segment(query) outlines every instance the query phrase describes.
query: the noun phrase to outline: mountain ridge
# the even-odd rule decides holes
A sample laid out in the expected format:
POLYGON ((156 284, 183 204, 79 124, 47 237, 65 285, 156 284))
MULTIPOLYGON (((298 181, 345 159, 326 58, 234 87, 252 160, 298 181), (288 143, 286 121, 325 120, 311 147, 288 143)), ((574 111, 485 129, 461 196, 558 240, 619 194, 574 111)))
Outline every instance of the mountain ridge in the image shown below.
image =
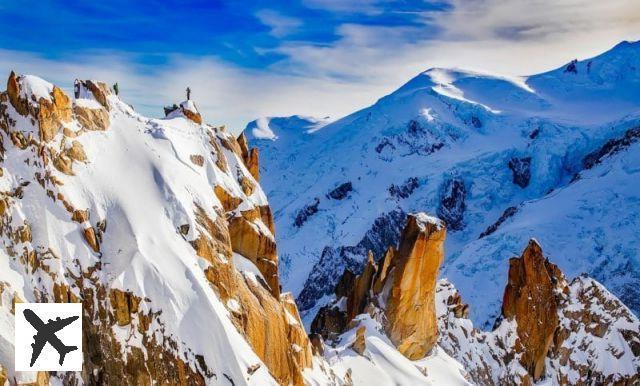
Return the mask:
MULTIPOLYGON (((531 236, 537 237, 551 256, 574 256, 577 251, 558 246, 548 244, 544 238, 563 228, 543 230, 546 235, 520 234, 517 242, 501 231, 482 238, 486 241, 500 239, 498 258, 486 253, 482 259, 469 257, 479 249, 475 240, 502 217, 500 224, 508 224, 521 216, 516 213, 521 204, 556 194, 571 183, 584 168, 583 158, 640 124, 639 88, 640 42, 623 42, 601 55, 567 64, 542 74, 525 77, 528 88, 503 78, 470 76, 437 82, 423 72, 371 106, 324 126, 313 134, 302 136, 294 142, 262 141, 247 131, 249 142, 263 150, 263 185, 271 200, 279 229, 278 237, 288 251, 284 257, 283 280, 297 295, 307 325, 317 309, 316 301, 331 294, 330 288, 303 292, 312 283, 322 279, 334 284, 335 278, 317 276, 318 272, 339 272, 345 264, 357 271, 358 263, 367 257, 361 254, 352 258, 333 252, 326 254, 325 245, 340 249, 355 246, 373 226, 374 221, 398 209, 404 212, 425 210, 447 214, 447 222, 459 222, 461 229, 450 236, 446 247, 453 255, 443 270, 474 306, 472 285, 461 285, 470 278, 459 273, 464 266, 477 286, 480 279, 477 266, 480 260, 490 262, 488 270, 492 282, 499 283, 504 274, 498 274, 496 262, 510 257, 504 251, 513 250, 531 236), (351 182, 352 190, 344 200, 331 200, 323 196, 345 182, 351 182), (296 217, 305 207, 314 211, 302 227, 293 225, 296 217), (449 209, 443 206, 445 190, 457 185, 449 209), (313 271, 316 276, 305 284, 305 275, 313 271), (455 195, 463 194, 468 199, 455 203, 455 195), (439 84, 450 97, 433 88, 439 84), (325 264, 311 269, 309 262, 325 264), (581 89, 585 95, 571 99, 581 89), (391 194, 404 189, 403 197, 391 194), (295 277, 289 272, 303 272, 295 277)), ((627 264, 638 265, 631 257, 635 242, 625 245, 614 241, 585 257, 573 257, 561 267, 571 276, 586 272, 595 274, 638 313, 631 276, 619 283, 603 267, 579 261, 603 261, 594 254, 613 254, 622 257, 612 270, 619 271, 627 264)), ((473 316, 475 324, 488 326, 496 313, 497 292, 490 302, 478 299, 484 310, 473 316)), ((596 224, 584 229, 595 240, 596 224)), ((628 218, 630 228, 638 222, 635 214, 628 218)), ((624 197, 633 202, 635 195, 626 189, 624 197)), ((633 186, 633 178, 621 175, 624 181, 633 186)), ((565 219, 550 220, 558 225, 565 219)))

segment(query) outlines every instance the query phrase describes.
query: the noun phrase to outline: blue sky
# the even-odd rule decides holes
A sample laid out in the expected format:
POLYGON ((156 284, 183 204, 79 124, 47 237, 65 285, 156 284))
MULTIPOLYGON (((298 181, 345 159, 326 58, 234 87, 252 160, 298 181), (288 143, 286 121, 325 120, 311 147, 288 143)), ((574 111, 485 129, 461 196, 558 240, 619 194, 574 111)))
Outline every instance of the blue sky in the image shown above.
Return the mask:
POLYGON ((437 1, 405 0, 191 1, 13 1, 0 0, 0 70, 37 74, 68 89, 75 76, 120 82, 123 98, 148 115, 160 115, 162 105, 177 101, 188 84, 193 90, 196 101, 211 123, 228 123, 237 130, 258 116, 300 114, 338 117, 365 106, 396 88, 416 74, 433 66, 459 67, 508 75, 524 75, 556 67, 575 57, 587 57, 605 50, 619 41, 640 39, 640 7, 635 0, 613 0, 604 4, 583 0, 553 1, 451 0, 437 1))

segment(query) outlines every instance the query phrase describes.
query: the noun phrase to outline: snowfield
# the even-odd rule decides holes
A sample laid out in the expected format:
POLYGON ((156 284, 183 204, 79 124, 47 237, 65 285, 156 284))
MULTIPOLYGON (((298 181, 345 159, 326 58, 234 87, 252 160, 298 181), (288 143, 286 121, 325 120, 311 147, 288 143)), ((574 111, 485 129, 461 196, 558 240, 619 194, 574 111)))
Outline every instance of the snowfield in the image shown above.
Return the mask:
POLYGON ((405 213, 423 210, 446 221, 448 229, 445 263, 440 276, 449 278, 471 306, 471 318, 477 327, 490 327, 498 313, 507 273, 507 259, 518 254, 532 236, 536 238, 552 261, 556 262, 570 279, 584 272, 597 279, 638 314, 640 310, 640 236, 640 147, 636 131, 640 124, 640 42, 623 42, 600 56, 567 64, 553 71, 523 78, 509 78, 450 69, 432 69, 420 74, 373 105, 330 124, 300 117, 266 118, 250 123, 245 131, 251 144, 261 149, 262 184, 275 212, 283 285, 295 293, 307 326, 320 306, 330 300, 333 286, 346 266, 358 272, 369 248, 379 259, 387 244, 397 242, 405 213))
MULTIPOLYGON (((188 240, 195 238, 197 206, 214 219, 218 216, 213 208, 221 205, 211 188, 220 183, 230 192, 244 199, 247 206, 264 205, 267 201, 259 186, 247 197, 233 177, 220 171, 215 165, 209 134, 224 136, 229 133, 209 131, 183 117, 168 119, 151 119, 140 115, 115 96, 109 95, 111 126, 105 131, 89 131, 77 137, 88 157, 88 162, 74 164, 74 177, 55 171, 55 177, 61 181, 60 192, 79 209, 88 209, 93 216, 83 224, 74 223, 61 204, 53 201, 39 185, 34 176, 38 155, 31 151, 7 145, 0 186, 3 191, 12 191, 17 186, 25 186, 22 199, 14 203, 11 222, 17 227, 28 220, 33 239, 23 247, 45 246, 49 248, 50 258, 42 263, 49 272, 65 277, 68 269, 76 268, 75 275, 98 263, 102 264, 101 281, 107 288, 126 290, 151 301, 142 303, 143 311, 161 312, 161 325, 155 319, 148 332, 162 342, 162 336, 169 336, 176 341, 175 353, 193 365, 195 354, 203 355, 212 372, 226 374, 238 384, 276 384, 264 364, 249 378, 245 375, 248 367, 262 362, 229 319, 228 312, 213 290, 200 266, 203 262, 188 240), (81 230, 106 220, 106 228, 99 253, 94 252, 84 239, 81 230), (206 156, 203 168, 189 160, 193 154, 206 156), (182 235, 177 229, 185 224, 189 225, 189 233, 182 235)), ((34 273, 19 259, 10 257, 4 248, 0 248, 0 283, 4 283, 23 301, 36 302, 33 289, 52 294, 53 283, 50 275, 38 270, 34 273)), ((10 313, 12 303, 3 299, 0 309, 0 363, 13 365, 13 317, 10 313)), ((123 349, 136 346, 140 336, 135 334, 136 320, 129 327, 114 326, 114 335, 121 340, 123 349)), ((40 95, 51 91, 54 86, 39 78, 28 75, 23 82, 27 91, 40 95)), ((34 126, 7 104, 9 115, 17 120, 23 129, 34 126)), ((244 168, 242 161, 228 150, 225 155, 234 168, 244 168)), ((94 99, 78 99, 78 105, 91 108, 101 108, 94 99)), ((8 376, 35 380, 35 373, 14 373, 10 366, 8 376)), ((61 131, 53 141, 65 141, 61 131)), ((72 292, 81 297, 80 288, 72 287, 72 292)), ((4 291, 3 297, 8 296, 10 291, 4 291)))

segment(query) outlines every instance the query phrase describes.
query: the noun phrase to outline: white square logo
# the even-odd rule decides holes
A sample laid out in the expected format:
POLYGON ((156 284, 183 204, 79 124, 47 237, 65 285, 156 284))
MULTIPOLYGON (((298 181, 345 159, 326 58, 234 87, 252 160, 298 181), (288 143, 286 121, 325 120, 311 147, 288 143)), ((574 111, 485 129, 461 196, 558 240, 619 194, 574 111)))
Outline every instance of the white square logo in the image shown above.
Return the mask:
POLYGON ((15 310, 15 371, 81 371, 83 358, 82 349, 82 303, 17 303, 15 310))

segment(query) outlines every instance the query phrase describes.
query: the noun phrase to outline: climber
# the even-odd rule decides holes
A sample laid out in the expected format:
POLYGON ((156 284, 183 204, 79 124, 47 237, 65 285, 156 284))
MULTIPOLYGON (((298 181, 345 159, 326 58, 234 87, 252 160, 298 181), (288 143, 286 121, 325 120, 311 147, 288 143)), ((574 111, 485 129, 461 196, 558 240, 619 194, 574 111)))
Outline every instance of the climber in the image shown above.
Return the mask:
POLYGON ((119 87, 117 81, 113 86, 114 91, 116 96, 120 95, 119 94, 119 87))
POLYGON ((75 79, 74 84, 74 95, 77 100, 80 96, 80 81, 77 79, 75 79))
POLYGON ((191 90, 188 86, 186 90, 187 96, 187 100, 190 100, 191 90))

